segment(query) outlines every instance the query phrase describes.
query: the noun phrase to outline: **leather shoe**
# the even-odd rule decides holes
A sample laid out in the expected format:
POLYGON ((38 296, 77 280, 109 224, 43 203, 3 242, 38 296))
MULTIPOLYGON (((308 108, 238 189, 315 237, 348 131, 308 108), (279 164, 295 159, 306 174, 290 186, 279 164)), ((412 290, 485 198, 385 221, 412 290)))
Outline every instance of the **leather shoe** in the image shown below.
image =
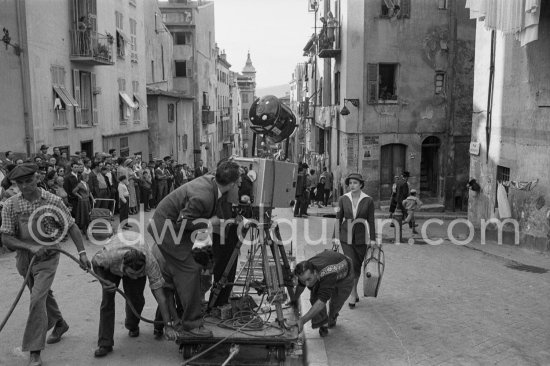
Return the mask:
POLYGON ((111 346, 100 346, 95 350, 94 354, 95 358, 96 356, 97 358, 106 356, 107 354, 113 351, 113 347, 111 346))
POLYGON ((133 330, 129 330, 128 335, 131 337, 138 337, 139 335, 139 328, 137 328, 133 330))
POLYGON ((329 328, 334 328, 336 326, 338 314, 333 318, 329 317, 328 324, 327 323, 328 327, 329 328))
POLYGON ((31 352, 30 355, 28 366, 42 366, 42 362, 40 354, 40 352, 31 352))
POLYGON ((154 338, 157 340, 162 340, 163 334, 164 334, 163 329, 154 329, 154 338))
POLYGON ((48 344, 52 344, 56 343, 60 341, 63 334, 67 332, 69 328, 68 324, 63 320, 61 320, 61 324, 56 324, 55 328, 47 339, 46 343, 48 344))
POLYGON ((197 337, 202 337, 206 338, 209 337, 213 337, 213 332, 207 329, 203 326, 197 328, 187 331, 186 331, 189 335, 197 337))

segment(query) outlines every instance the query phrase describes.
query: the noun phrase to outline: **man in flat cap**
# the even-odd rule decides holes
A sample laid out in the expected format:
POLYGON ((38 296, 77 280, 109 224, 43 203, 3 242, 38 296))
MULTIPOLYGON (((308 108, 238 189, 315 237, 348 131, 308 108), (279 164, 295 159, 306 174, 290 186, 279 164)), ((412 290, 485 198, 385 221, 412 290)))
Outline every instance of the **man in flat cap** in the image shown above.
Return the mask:
POLYGON ((70 213, 60 198, 38 187, 37 166, 32 163, 24 163, 14 168, 8 175, 8 179, 15 182, 21 192, 5 201, 2 212, 2 223, 0 230, 2 237, 2 242, 7 248, 17 251, 16 264, 19 273, 23 276, 27 274, 32 257, 36 257, 34 263, 30 269, 30 275, 27 285, 31 291, 29 313, 23 337, 22 350, 30 352, 29 366, 38 366, 42 364, 40 354, 45 347, 45 343, 51 344, 59 342, 62 335, 70 328, 62 316, 52 292, 51 288, 59 261, 59 252, 53 250, 68 232, 76 246, 82 266, 90 269, 91 265, 87 257, 80 231, 70 213), (52 328, 52 332, 46 341, 46 332, 52 328))

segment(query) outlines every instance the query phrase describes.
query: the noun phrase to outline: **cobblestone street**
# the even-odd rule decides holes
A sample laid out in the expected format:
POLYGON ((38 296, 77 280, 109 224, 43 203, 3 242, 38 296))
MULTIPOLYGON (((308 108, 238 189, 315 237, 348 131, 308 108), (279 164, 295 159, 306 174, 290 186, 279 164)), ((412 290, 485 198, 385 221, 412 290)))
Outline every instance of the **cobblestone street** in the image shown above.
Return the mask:
MULTIPOLYGON (((473 243, 468 247, 453 245, 447 240, 441 245, 384 245, 386 268, 378 298, 361 298, 354 311, 344 306, 337 325, 324 340, 327 359, 307 347, 308 364, 321 364, 328 360, 328 365, 550 365, 550 325, 548 321, 550 288, 550 276, 547 256, 525 251, 517 247, 499 246, 489 243, 483 246, 473 243)), ((309 233, 319 232, 322 218, 312 217, 306 220, 298 218, 299 238, 305 224, 310 225, 309 233)), ((298 259, 309 256, 331 247, 324 245, 307 245, 298 247, 298 259)), ((331 234, 334 220, 327 224, 331 234)), ((385 237, 390 235, 389 228, 384 233, 385 237)), ((319 338, 315 331, 308 333, 319 338)), ((362 281, 358 287, 362 295, 362 281)))

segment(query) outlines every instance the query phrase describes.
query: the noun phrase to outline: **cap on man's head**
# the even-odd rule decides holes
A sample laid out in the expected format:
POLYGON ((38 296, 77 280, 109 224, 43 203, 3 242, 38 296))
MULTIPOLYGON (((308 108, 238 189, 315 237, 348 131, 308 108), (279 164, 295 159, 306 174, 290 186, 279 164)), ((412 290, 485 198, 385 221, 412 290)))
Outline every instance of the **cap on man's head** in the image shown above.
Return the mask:
POLYGON ((406 178, 410 177, 410 173, 407 171, 403 171, 402 176, 404 177, 408 177, 406 178))
POLYGON ((25 163, 18 165, 12 169, 8 175, 8 179, 14 181, 21 179, 26 178, 33 175, 38 171, 38 167, 36 164, 32 163, 25 163))
POLYGON ((111 153, 116 152, 116 149, 109 149, 109 154, 113 154, 111 153))
POLYGON ((417 193, 416 189, 411 189, 410 192, 412 194, 416 194, 417 193))
POLYGON ((42 146, 41 144, 40 150, 45 150, 49 149, 49 146, 48 146, 44 144, 42 146))

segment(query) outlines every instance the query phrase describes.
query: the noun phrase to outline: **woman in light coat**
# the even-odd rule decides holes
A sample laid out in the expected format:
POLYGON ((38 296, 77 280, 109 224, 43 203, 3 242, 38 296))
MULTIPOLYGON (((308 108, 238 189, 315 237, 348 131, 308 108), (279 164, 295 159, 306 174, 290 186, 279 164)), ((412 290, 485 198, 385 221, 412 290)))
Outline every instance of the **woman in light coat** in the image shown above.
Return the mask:
POLYGON ((338 205, 338 210, 336 216, 337 221, 335 229, 335 242, 340 244, 345 255, 351 259, 353 264, 354 278, 354 286, 351 293, 348 306, 353 309, 359 300, 357 289, 357 284, 361 274, 362 263, 366 253, 368 245, 376 239, 375 227, 374 204, 373 199, 362 191, 364 185, 364 181, 361 175, 357 173, 352 173, 345 179, 345 183, 351 190, 339 198, 338 205))

